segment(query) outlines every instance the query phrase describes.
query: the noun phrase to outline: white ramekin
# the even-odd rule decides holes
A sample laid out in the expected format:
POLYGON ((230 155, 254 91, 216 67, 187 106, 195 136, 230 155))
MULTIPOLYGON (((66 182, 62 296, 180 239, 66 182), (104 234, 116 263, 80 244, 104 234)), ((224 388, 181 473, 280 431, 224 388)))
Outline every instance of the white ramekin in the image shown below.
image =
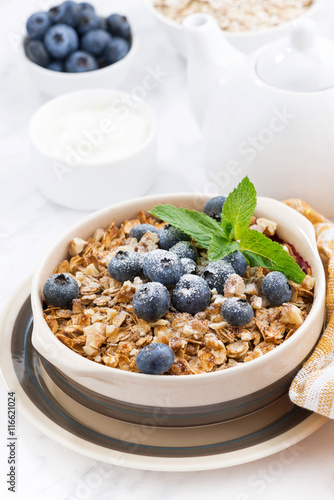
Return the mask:
POLYGON ((46 197, 59 204, 70 208, 91 211, 145 194, 149 189, 155 180, 156 174, 156 117, 150 106, 144 102, 135 100, 128 94, 119 91, 102 89, 92 89, 73 92, 60 96, 49 101, 40 108, 33 116, 29 125, 29 134, 33 148, 36 179, 39 188, 46 197), (77 165, 68 165, 58 158, 49 155, 41 138, 41 130, 51 120, 80 106, 95 105, 108 107, 108 103, 115 98, 126 107, 128 101, 137 110, 143 113, 150 125, 150 132, 144 143, 134 152, 130 153, 118 160, 113 159, 92 163, 91 157, 80 157, 77 165))
POLYGON ((129 75, 133 68, 133 64, 138 51, 139 43, 136 34, 133 34, 131 48, 125 57, 119 61, 113 64, 100 69, 83 73, 69 73, 53 71, 42 67, 29 60, 25 54, 22 41, 21 48, 22 59, 27 71, 37 88, 42 92, 48 96, 53 97, 78 90, 101 88, 108 89, 122 89, 122 85, 126 82, 129 75))
MULTIPOLYGON (((193 209, 201 210, 207 198, 201 195, 187 194, 172 194, 151 196, 112 206, 87 217, 68 231, 57 241, 44 258, 34 276, 32 287, 32 303, 34 322, 32 341, 40 355, 72 382, 93 393, 128 405, 140 405, 149 408, 164 408, 171 412, 187 409, 191 412, 192 408, 207 408, 221 404, 232 405, 243 398, 252 400, 252 395, 259 395, 279 382, 284 381, 286 394, 293 375, 301 364, 310 355, 323 328, 325 297, 325 278, 323 266, 318 253, 313 226, 307 219, 289 207, 273 199, 259 198, 255 214, 277 221, 278 227, 278 235, 285 241, 290 242, 310 265, 316 281, 314 302, 307 318, 298 330, 285 342, 272 351, 250 362, 227 370, 211 373, 188 376, 155 376, 128 372, 95 363, 73 352, 59 341, 50 330, 43 317, 42 298, 42 289, 46 280, 60 262, 68 257, 68 242, 75 237, 86 239, 93 234, 96 228, 107 228, 114 220, 118 224, 127 219, 134 218, 140 210, 148 211, 157 204, 166 203, 193 209)), ((256 409, 260 409, 267 400, 257 396, 256 409)), ((239 410, 239 416, 247 411, 247 405, 239 410)))
MULTIPOLYGON (((288 35, 293 21, 286 22, 271 28, 261 30, 241 32, 224 32, 226 39, 237 49, 246 54, 250 53, 264 45, 274 40, 288 35)), ((186 57, 186 45, 182 25, 164 15, 154 7, 155 0, 142 0, 143 3, 155 18, 159 25, 169 38, 178 52, 182 57, 186 57)), ((314 0, 313 4, 303 16, 308 16, 312 18, 319 11, 320 6, 324 5, 327 0, 314 0)))

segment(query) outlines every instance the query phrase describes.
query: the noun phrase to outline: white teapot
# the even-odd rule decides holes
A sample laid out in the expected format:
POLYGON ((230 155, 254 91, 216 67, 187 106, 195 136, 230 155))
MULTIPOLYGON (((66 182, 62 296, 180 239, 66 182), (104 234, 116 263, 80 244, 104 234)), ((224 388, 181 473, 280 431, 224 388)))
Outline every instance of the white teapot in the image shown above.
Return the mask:
POLYGON ((194 114, 203 132, 205 161, 208 178, 207 192, 228 193, 247 174, 254 183, 259 195, 280 199, 299 197, 310 203, 328 217, 334 217, 334 41, 318 36, 313 22, 309 20, 298 21, 293 25, 290 36, 279 40, 261 48, 249 56, 243 55, 229 44, 213 18, 202 14, 195 14, 188 17, 184 22, 188 54, 188 84, 190 100, 194 114))

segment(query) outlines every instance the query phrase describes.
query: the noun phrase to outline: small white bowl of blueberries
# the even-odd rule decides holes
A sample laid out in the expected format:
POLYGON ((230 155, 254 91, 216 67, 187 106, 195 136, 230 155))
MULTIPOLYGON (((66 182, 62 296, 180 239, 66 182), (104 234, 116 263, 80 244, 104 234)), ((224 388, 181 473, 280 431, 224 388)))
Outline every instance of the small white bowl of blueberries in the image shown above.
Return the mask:
POLYGON ((50 96, 56 96, 68 92, 89 88, 117 88, 125 81, 131 68, 131 61, 137 48, 137 41, 127 17, 119 13, 112 13, 105 17, 101 17, 95 10, 94 6, 86 2, 77 3, 70 0, 55 6, 46 11, 35 12, 27 19, 26 26, 27 34, 23 42, 24 58, 28 72, 41 91, 50 96))

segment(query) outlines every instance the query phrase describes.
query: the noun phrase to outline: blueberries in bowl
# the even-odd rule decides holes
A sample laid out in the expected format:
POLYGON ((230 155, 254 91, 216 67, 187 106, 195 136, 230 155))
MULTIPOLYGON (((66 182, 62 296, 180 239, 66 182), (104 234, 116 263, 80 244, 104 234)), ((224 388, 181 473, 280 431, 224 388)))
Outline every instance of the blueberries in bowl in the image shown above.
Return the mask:
POLYGON ((73 1, 64 1, 62 4, 49 8, 48 14, 51 19, 53 23, 63 23, 74 27, 77 24, 79 15, 79 9, 77 4, 73 1))
POLYGON ((36 40, 30 39, 25 45, 25 52, 28 58, 33 62, 43 67, 47 67, 50 62, 50 57, 43 44, 40 40, 36 40))
POLYGON ((37 40, 42 40, 46 32, 51 26, 53 22, 51 18, 47 12, 39 12, 31 15, 28 19, 26 23, 26 28, 29 38, 37 40))
POLYGON ((175 286, 172 293, 172 302, 174 307, 181 312, 186 312, 194 315, 199 312, 204 310, 209 305, 211 298, 211 291, 206 281, 201 277, 191 274, 189 275, 185 274, 181 278, 175 286))
POLYGON ((66 58, 65 67, 67 72, 78 73, 90 71, 98 69, 98 65, 96 59, 90 54, 86 52, 82 51, 76 51, 71 53, 67 59, 66 58))
POLYGON ((71 26, 64 24, 56 24, 51 27, 46 33, 44 37, 44 45, 49 54, 56 59, 64 59, 72 52, 77 50, 79 46, 79 39, 76 31, 71 26))
POLYGON ((235 270, 230 263, 223 260, 218 261, 209 263, 202 273, 202 277, 208 284, 211 289, 216 289, 219 294, 224 294, 224 288, 227 280, 230 275, 235 274, 235 270))
POLYGON ((129 23, 126 17, 118 14, 112 14, 106 18, 106 23, 107 29, 112 36, 123 38, 129 42, 131 41, 131 28, 129 23))
POLYGON ((63 72, 64 70, 64 62, 60 60, 53 60, 47 65, 47 69, 49 69, 53 71, 63 72))
POLYGON ((143 266, 143 270, 146 277, 149 280, 161 283, 166 286, 176 284, 183 274, 183 267, 180 258, 176 254, 163 250, 154 250, 144 256, 143 266))
POLYGON ((146 346, 137 354, 136 359, 136 363, 138 370, 142 373, 154 375, 162 374, 170 369, 174 362, 175 356, 173 351, 168 345, 161 343, 156 342, 146 346))
POLYGON ((107 41, 103 54, 103 59, 108 65, 113 64, 123 59, 130 49, 129 43, 125 40, 119 37, 114 37, 107 41))
POLYGON ((147 224, 138 224, 132 227, 130 231, 129 236, 132 238, 136 238, 139 242, 143 236, 148 232, 159 234, 159 229, 151 224, 145 223, 147 224))
POLYGON ((43 294, 46 301, 54 306, 59 307, 64 307, 68 306, 72 304, 73 300, 77 298, 79 294, 79 287, 77 282, 74 277, 69 274, 65 273, 59 273, 51 276, 45 283, 43 289, 43 294))
POLYGON ((186 241, 182 241, 177 243, 176 244, 168 250, 173 253, 174 253, 179 256, 180 259, 185 258, 191 259, 195 262, 196 262, 198 257, 198 253, 196 247, 190 242, 186 241))
POLYGON ((190 236, 189 236, 179 229, 169 224, 167 224, 160 230, 159 235, 159 241, 160 239, 159 245, 161 249, 168 250, 172 247, 177 243, 181 241, 189 241, 191 240, 190 236))
POLYGON ((183 269, 183 274, 190 274, 197 275, 198 273, 198 267, 196 263, 193 259, 187 258, 181 258, 181 262, 183 269))
POLYGON ((242 277, 245 275, 247 268, 247 262, 243 254, 239 251, 235 251, 222 259, 223 261, 228 263, 231 264, 237 274, 242 277))
POLYGON ((101 18, 96 15, 94 11, 85 10, 79 17, 78 22, 76 27, 77 29, 78 34, 81 36, 94 29, 101 29, 102 27, 102 23, 101 18))
POLYGON ((77 3, 71 0, 67 0, 51 8, 46 12, 38 12, 31 15, 26 22, 27 35, 24 41, 24 51, 29 60, 40 66, 56 72, 79 73, 97 70, 117 62, 124 58, 131 49, 132 39, 132 32, 130 24, 125 16, 114 13, 103 19, 95 12, 94 6, 86 2, 77 3))
POLYGON ((90 52, 93 56, 98 56, 103 53, 108 42, 112 41, 111 35, 106 31, 102 29, 93 29, 84 34, 81 40, 81 47, 83 51, 90 52))
POLYGON ((129 280, 133 280, 136 276, 140 276, 143 271, 143 257, 139 253, 132 251, 119 250, 113 258, 109 261, 108 268, 109 275, 116 280, 122 282, 129 280))
POLYGON ((251 306, 246 299, 238 298, 234 297, 226 300, 223 304, 221 309, 221 313, 224 320, 228 322, 231 326, 241 327, 245 326, 251 322, 254 316, 253 310, 251 306))
POLYGON ((281 306, 282 304, 291 300, 292 292, 292 288, 289 281, 283 273, 276 271, 267 274, 262 283, 262 291, 265 298, 269 301, 271 305, 276 306, 281 306))
POLYGON ((217 196, 213 198, 212 198, 206 202, 206 203, 203 210, 205 214, 218 221, 219 223, 221 220, 221 218, 223 206, 226 200, 226 197, 222 196, 217 196))
POLYGON ((148 322, 154 322, 163 317, 168 312, 170 305, 170 296, 167 288, 159 282, 151 282, 141 285, 136 291, 133 300, 133 310, 138 317, 148 322))
POLYGON ((80 2, 78 5, 79 12, 82 13, 85 11, 89 10, 95 12, 95 8, 90 3, 86 2, 80 2))

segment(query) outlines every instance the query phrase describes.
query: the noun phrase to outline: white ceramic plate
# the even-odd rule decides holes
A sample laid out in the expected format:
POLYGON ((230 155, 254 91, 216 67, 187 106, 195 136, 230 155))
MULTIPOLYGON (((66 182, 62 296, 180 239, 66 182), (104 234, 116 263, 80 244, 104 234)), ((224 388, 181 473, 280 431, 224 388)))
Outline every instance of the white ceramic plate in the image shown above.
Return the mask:
POLYGON ((43 375, 37 353, 31 344, 31 319, 30 292, 31 280, 29 279, 21 287, 9 302, 0 322, 0 368, 7 388, 11 391, 15 391, 19 402, 19 410, 36 428, 55 441, 72 450, 96 460, 132 468, 160 471, 187 471, 215 469, 244 463, 259 459, 280 451, 298 442, 311 434, 324 424, 327 419, 292 405, 288 398, 284 398, 263 410, 243 418, 220 424, 191 428, 175 429, 154 429, 144 426, 138 426, 111 419, 104 423, 100 414, 87 409, 69 398, 65 399, 60 389, 43 375), (109 423, 109 431, 98 433, 89 428, 89 420, 95 416, 101 419, 101 430, 104 424, 109 423))

